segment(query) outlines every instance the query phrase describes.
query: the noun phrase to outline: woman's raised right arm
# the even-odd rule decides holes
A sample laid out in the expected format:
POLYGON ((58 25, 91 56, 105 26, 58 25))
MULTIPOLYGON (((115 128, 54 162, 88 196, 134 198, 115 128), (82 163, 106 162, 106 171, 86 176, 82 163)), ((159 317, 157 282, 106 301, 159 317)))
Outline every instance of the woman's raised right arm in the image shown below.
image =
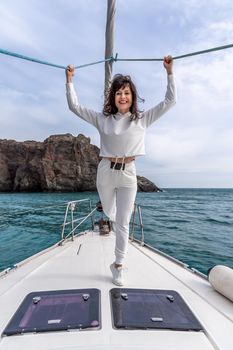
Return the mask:
POLYGON ((66 69, 66 93, 68 105, 70 110, 84 120, 98 128, 98 120, 100 115, 101 114, 94 111, 81 106, 78 101, 76 93, 73 84, 73 78, 75 69, 73 65, 68 65, 66 69))

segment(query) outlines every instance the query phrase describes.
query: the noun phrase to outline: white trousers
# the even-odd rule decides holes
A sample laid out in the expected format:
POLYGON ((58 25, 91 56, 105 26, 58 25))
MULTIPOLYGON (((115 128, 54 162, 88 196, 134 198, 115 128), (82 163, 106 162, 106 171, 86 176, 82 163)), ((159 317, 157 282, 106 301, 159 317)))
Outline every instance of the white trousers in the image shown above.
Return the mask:
POLYGON ((97 176, 97 188, 104 212, 115 224, 116 237, 115 252, 115 264, 122 264, 127 252, 129 232, 129 224, 134 204, 137 191, 137 186, 136 169, 134 161, 124 165, 126 169, 122 170, 111 169, 109 160, 104 157, 98 165, 97 176))

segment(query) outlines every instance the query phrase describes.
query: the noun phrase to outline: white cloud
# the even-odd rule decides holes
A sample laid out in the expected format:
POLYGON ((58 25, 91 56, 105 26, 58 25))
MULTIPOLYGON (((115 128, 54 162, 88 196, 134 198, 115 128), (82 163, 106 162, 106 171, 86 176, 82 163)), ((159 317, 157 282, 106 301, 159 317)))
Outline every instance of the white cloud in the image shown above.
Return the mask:
POLYGON ((11 44, 17 44, 18 48, 21 44, 22 45, 27 47, 36 48, 35 42, 33 37, 31 34, 30 27, 27 22, 23 21, 14 11, 5 7, 1 6, 0 11, 0 15, 1 19, 0 24, 0 32, 2 33, 1 38, 1 45, 5 45, 7 49, 11 44))
MULTIPOLYGON (((207 186, 207 174, 219 184, 220 182, 220 173, 232 186, 233 180, 229 181, 230 175, 233 176, 233 131, 232 108, 233 95, 232 82, 232 76, 229 72, 229 68, 231 64, 231 56, 229 52, 224 52, 220 58, 214 56, 208 60, 202 60, 201 58, 176 62, 176 71, 178 90, 178 103, 171 111, 148 130, 147 143, 147 156, 151 165, 154 164, 153 171, 165 177, 166 181, 174 186, 184 186, 184 178, 186 185, 189 181, 195 186, 200 186, 201 182, 201 174, 203 174, 204 187, 207 186), (199 174, 198 177, 189 174, 199 174), (180 174, 180 177, 174 176, 174 174, 180 174)), ((147 172, 153 177, 148 168, 147 172)))
POLYGON ((223 168, 228 171, 233 171, 233 158, 232 154, 233 138, 233 128, 227 131, 216 133, 196 128, 191 128, 188 133, 187 128, 184 133, 182 130, 176 130, 168 131, 162 135, 155 135, 149 134, 147 138, 147 156, 152 162, 157 163, 159 167, 167 167, 171 169, 175 169, 190 172, 190 170, 195 171, 216 170, 220 168, 223 168))
POLYGON ((196 48, 200 47, 209 48, 219 46, 223 46, 223 45, 232 43, 233 31, 233 20, 231 19, 226 19, 222 20, 204 23, 201 27, 193 29, 192 36, 194 39, 193 47, 196 48))

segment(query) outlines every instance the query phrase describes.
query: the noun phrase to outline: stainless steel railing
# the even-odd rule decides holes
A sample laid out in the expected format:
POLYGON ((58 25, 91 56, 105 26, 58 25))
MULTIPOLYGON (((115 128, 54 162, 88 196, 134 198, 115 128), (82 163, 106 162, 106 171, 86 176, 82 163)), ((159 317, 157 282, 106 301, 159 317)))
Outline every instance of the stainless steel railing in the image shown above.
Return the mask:
MULTIPOLYGON (((68 239, 72 240, 78 235, 77 230, 88 218, 91 218, 92 228, 94 227, 94 222, 93 215, 97 208, 92 209, 91 200, 89 199, 83 199, 81 200, 71 201, 67 203, 64 219, 64 221, 62 225, 61 240, 58 244, 62 244, 68 239), (89 213, 82 217, 75 217, 75 210, 78 215, 78 209, 83 202, 89 206, 89 213), (65 236, 65 229, 70 225, 70 231, 65 236)), ((130 224, 130 233, 129 237, 131 241, 135 240, 139 241, 142 246, 144 245, 144 227, 142 219, 142 214, 141 207, 135 203, 130 224), (134 237, 136 227, 139 227, 141 234, 141 236, 139 240, 134 237)))
POLYGON ((64 219, 64 221, 62 225, 61 240, 59 243, 60 245, 64 243, 68 238, 71 238, 71 240, 74 240, 74 237, 78 235, 77 230, 88 218, 91 218, 92 228, 94 227, 93 213, 95 212, 97 208, 92 209, 91 199, 83 199, 81 200, 77 200, 68 202, 66 208, 64 219), (80 204, 86 204, 89 208, 89 213, 86 215, 82 217, 75 217, 75 214, 78 214, 79 212, 78 210, 80 206, 80 204), (65 230, 69 225, 70 227, 70 231, 65 236, 65 230))
POLYGON ((144 227, 142 219, 142 216, 141 207, 137 204, 135 202, 133 211, 132 216, 132 218, 130 222, 130 233, 129 237, 131 241, 135 240, 134 235, 135 231, 135 227, 138 226, 140 228, 141 232, 141 237, 139 240, 140 243, 143 247, 144 243, 144 227), (138 223, 136 222, 136 218, 138 215, 138 223))

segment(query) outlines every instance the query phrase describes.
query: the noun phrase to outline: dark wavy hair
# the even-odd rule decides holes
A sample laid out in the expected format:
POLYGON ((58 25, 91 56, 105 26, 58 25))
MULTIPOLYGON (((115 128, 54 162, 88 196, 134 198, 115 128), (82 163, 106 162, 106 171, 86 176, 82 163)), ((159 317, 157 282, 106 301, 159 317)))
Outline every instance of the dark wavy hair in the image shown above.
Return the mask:
POLYGON ((139 97, 137 91, 136 87, 131 78, 129 75, 116 74, 113 78, 109 90, 108 90, 103 109, 103 113, 106 117, 113 114, 117 114, 118 110, 115 104, 115 95, 118 90, 122 88, 125 88, 128 84, 130 88, 132 93, 132 104, 130 108, 131 116, 131 121, 139 118, 139 113, 141 112, 138 108, 138 100, 145 102, 144 101, 144 100, 139 97))

